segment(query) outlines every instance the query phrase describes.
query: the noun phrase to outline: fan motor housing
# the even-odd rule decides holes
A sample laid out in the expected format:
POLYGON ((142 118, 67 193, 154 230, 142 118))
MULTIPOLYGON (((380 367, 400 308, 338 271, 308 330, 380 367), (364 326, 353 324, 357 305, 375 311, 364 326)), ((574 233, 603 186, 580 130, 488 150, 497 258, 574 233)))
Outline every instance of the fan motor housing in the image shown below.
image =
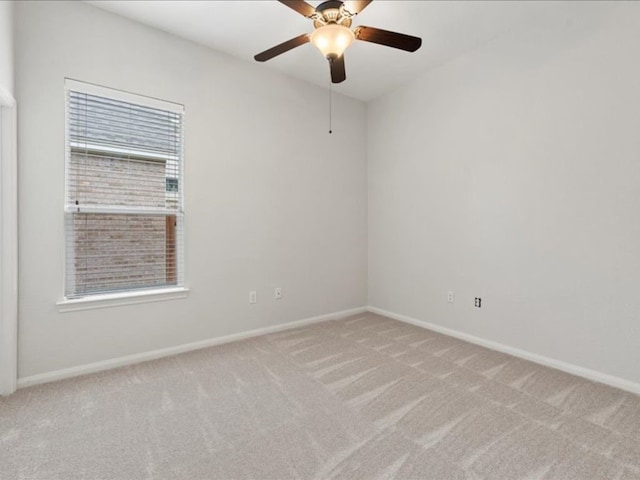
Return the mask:
POLYGON ((350 17, 344 14, 343 8, 344 4, 342 1, 336 0, 329 0, 320 4, 316 9, 316 14, 314 17, 314 27, 318 28, 328 24, 338 24, 346 27, 350 27, 352 22, 350 17))

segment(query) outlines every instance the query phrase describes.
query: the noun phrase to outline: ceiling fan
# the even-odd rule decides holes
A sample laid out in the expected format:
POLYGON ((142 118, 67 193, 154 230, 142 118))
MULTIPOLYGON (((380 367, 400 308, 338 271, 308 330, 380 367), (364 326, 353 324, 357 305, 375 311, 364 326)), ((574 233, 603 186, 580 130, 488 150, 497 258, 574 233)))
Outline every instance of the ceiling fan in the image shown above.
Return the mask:
POLYGON ((278 0, 278 1, 313 21, 315 29, 311 34, 303 34, 260 53, 254 56, 256 61, 262 62, 266 61, 301 45, 311 42, 318 48, 329 62, 332 83, 340 83, 346 79, 346 75, 344 59, 344 51, 356 40, 374 43, 407 51, 413 52, 420 48, 422 42, 421 38, 371 27, 359 26, 352 31, 350 28, 353 18, 360 13, 370 4, 372 0, 353 0, 344 2, 339 0, 331 0, 323 2, 315 8, 303 0, 278 0))

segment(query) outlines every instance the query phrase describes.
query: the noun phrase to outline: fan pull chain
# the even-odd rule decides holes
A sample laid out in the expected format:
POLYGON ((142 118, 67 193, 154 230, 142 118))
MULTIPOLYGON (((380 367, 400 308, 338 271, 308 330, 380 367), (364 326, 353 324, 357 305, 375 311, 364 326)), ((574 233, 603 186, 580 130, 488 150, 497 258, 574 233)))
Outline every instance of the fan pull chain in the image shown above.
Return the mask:
POLYGON ((330 78, 329 87, 329 134, 332 134, 332 82, 330 78))

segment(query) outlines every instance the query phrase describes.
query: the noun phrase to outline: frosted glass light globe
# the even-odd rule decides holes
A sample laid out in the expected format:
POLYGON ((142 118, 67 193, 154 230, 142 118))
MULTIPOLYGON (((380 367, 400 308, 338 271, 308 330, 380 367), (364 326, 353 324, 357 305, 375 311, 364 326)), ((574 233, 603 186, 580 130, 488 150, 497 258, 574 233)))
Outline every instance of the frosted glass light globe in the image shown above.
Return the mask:
POLYGON ((343 55, 344 51, 354 42, 354 33, 348 28, 344 26, 336 24, 329 24, 317 28, 310 36, 310 40, 322 53, 327 58, 337 58, 343 55))

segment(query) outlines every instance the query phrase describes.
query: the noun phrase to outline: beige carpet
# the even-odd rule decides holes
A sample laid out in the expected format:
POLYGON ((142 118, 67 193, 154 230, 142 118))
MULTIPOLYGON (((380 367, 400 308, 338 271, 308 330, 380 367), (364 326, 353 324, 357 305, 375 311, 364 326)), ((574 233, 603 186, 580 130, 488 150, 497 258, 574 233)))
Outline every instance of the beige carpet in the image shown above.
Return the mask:
POLYGON ((367 479, 640 479, 640 397, 370 313, 344 320, 328 322, 98 374, 26 389, 0 401, 0 479, 12 479, 367 479))

